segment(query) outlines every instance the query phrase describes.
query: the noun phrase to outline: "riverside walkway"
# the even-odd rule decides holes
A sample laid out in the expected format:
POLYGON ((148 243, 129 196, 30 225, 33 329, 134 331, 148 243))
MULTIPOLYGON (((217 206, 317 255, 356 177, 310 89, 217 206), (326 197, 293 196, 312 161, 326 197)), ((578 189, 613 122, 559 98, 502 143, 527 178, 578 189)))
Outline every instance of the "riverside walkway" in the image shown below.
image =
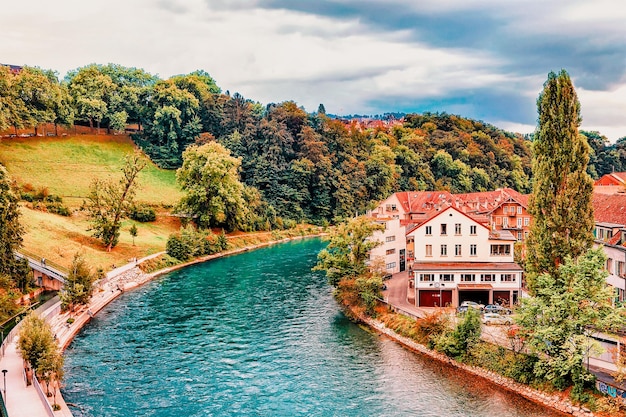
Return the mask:
MULTIPOLYGON (((71 316, 68 312, 60 314, 60 301, 43 311, 37 310, 50 324, 53 331, 61 348, 65 349, 79 330, 100 310, 126 289, 132 288, 148 280, 151 276, 142 273, 136 265, 142 262, 162 254, 157 253, 125 265, 110 271, 97 287, 88 306, 71 314, 75 321, 69 326, 66 320, 71 316)), ((52 411, 50 403, 53 399, 40 394, 34 384, 26 386, 26 380, 23 361, 17 350, 17 333, 8 336, 3 355, 0 359, 0 370, 6 370, 6 384, 5 403, 7 411, 9 417, 72 417, 72 413, 60 394, 56 394, 56 401, 62 408, 58 411, 52 411)))

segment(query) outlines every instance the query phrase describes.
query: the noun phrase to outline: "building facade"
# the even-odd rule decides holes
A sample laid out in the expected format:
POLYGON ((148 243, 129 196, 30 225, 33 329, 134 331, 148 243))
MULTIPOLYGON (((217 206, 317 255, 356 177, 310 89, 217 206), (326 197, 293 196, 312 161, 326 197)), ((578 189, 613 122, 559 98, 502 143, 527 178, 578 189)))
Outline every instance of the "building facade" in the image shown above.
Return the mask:
POLYGON ((414 283, 416 305, 423 307, 448 306, 457 306, 464 301, 473 301, 485 304, 496 303, 509 306, 516 302, 521 294, 522 268, 514 262, 513 255, 515 239, 509 231, 494 231, 454 207, 449 207, 439 211, 425 222, 407 231, 407 235, 414 243, 415 260, 411 265, 411 277, 414 283))

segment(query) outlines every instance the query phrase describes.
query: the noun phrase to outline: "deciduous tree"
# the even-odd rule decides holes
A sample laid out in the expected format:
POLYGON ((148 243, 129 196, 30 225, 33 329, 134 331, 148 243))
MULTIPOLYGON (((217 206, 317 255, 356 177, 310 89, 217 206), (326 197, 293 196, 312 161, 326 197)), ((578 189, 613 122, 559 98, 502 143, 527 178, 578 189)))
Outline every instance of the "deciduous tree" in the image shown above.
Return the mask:
POLYGON ((58 349, 51 329, 44 319, 32 312, 23 319, 19 333, 17 345, 18 350, 23 359, 29 363, 33 369, 38 370, 41 361, 48 355, 58 349))
POLYGON ((539 358, 534 370, 536 375, 554 383, 559 389, 573 384, 580 388, 593 377, 584 369, 584 360, 589 353, 593 343, 589 336, 593 332, 618 330, 625 323, 624 309, 612 307, 612 291, 606 282, 607 273, 603 268, 606 258, 601 249, 592 249, 575 259, 568 255, 559 266, 558 275, 543 273, 535 278, 535 297, 525 298, 520 309, 520 320, 527 345, 539 358))
POLYGON ((87 305, 93 292, 93 287, 96 277, 91 270, 83 257, 79 253, 75 253, 71 267, 60 294, 63 309, 70 309, 72 312, 76 306, 87 305))
POLYGON ((336 286, 343 278, 355 278, 367 272, 367 261, 370 250, 382 243, 371 239, 374 231, 384 230, 384 225, 373 222, 371 218, 360 216, 341 224, 331 233, 327 247, 318 254, 318 262, 314 269, 326 271, 326 275, 331 285, 336 286))
POLYGON ((103 180, 97 179, 93 181, 86 205, 92 225, 93 236, 101 239, 109 252, 118 242, 122 218, 127 217, 132 207, 139 173, 146 165, 146 160, 137 150, 135 153, 127 156, 122 170, 123 176, 117 183, 111 180, 103 180))
POLYGON ((244 186, 239 180, 238 172, 241 162, 240 160, 231 156, 229 151, 217 142, 211 142, 201 146, 192 145, 183 154, 183 166, 177 170, 177 181, 186 193, 177 206, 177 212, 192 217, 200 227, 224 227, 231 230, 243 227, 247 209, 244 198, 244 186))

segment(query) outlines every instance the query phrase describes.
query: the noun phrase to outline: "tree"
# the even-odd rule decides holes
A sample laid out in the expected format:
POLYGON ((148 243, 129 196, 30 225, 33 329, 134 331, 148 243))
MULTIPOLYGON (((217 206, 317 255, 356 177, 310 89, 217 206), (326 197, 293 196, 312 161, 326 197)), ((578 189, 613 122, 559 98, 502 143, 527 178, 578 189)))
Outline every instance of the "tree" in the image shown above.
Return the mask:
POLYGON ((38 370, 40 366, 40 362, 48 355, 58 349, 51 329, 48 323, 36 313, 32 312, 24 318, 19 332, 19 336, 17 344, 17 348, 23 359, 29 363, 34 370, 38 370))
POLYGON ((586 139, 577 131, 581 121, 580 114, 580 104, 569 76, 563 69, 558 75, 551 72, 537 101, 539 116, 538 124, 533 145, 533 190, 529 205, 529 212, 534 216, 527 245, 527 256, 526 271, 530 291, 538 291, 535 281, 540 274, 547 273, 556 279, 555 284, 559 286, 558 272, 559 266, 567 256, 576 258, 587 251, 593 243, 594 216, 591 202, 594 183, 587 173, 587 166, 589 159, 589 148, 586 139))
POLYGON ((16 260, 15 256, 15 252, 21 247, 24 230, 19 221, 20 214, 17 194, 4 167, 0 164, 0 276, 3 275, 10 277, 11 281, 5 283, 2 287, 7 291, 14 285, 24 291, 29 283, 28 274, 28 266, 22 261, 16 260))
POLYGON ((80 120, 88 121, 92 129, 95 121, 99 130, 100 124, 107 114, 109 110, 109 104, 110 96, 116 88, 110 76, 102 73, 98 65, 92 64, 85 67, 70 71, 66 77, 69 92, 73 100, 76 111, 76 117, 80 120))
POLYGON ((384 225, 373 222, 369 217, 359 216, 341 224, 331 233, 328 246, 318 254, 318 264, 312 269, 325 271, 330 285, 337 286, 342 279, 359 277, 367 271, 367 261, 370 250, 382 243, 371 239, 371 237, 375 231, 384 229, 384 225))
POLYGON ((564 388, 572 383, 580 390, 592 377, 584 368, 584 361, 591 348, 589 334, 598 331, 615 331, 625 324, 625 312, 624 308, 614 308, 611 303, 612 291, 606 282, 607 273, 603 268, 606 259, 601 248, 590 250, 576 259, 568 256, 559 267, 558 276, 546 273, 537 276, 535 285, 536 293, 534 297, 524 298, 520 311, 520 323, 528 346, 538 358, 534 371, 537 376, 552 382, 557 388, 564 388))
POLYGON ((58 349, 51 349, 44 353, 43 357, 40 359, 37 370, 38 379, 44 383, 46 387, 47 397, 54 396, 54 405, 56 405, 56 396, 57 388, 62 380, 63 380, 64 374, 63 366, 64 360, 63 356, 58 349), (50 392, 50 388, 52 388, 52 393, 50 392))
POLYGON ((247 209, 244 198, 244 186, 239 180, 238 172, 241 162, 238 158, 232 157, 229 151, 217 142, 211 142, 201 146, 192 145, 183 154, 183 166, 178 169, 176 174, 178 182, 186 193, 176 207, 176 212, 192 217, 199 227, 223 227, 232 230, 243 227, 247 209))
POLYGON ((138 230, 135 224, 133 224, 129 230, 129 232, 133 238, 133 246, 135 246, 135 238, 136 238, 138 234, 138 230))
POLYGON ((63 309, 73 311, 75 306, 86 305, 89 301, 93 292, 93 288, 96 277, 91 270, 82 256, 77 252, 74 257, 70 270, 60 294, 63 309))
POLYGON ((86 205, 92 225, 93 236, 102 240, 108 251, 117 245, 119 237, 122 219, 131 211, 137 184, 138 173, 146 166, 146 159, 137 151, 133 154, 126 156, 124 165, 122 169, 123 176, 117 184, 111 180, 101 180, 97 179, 93 181, 86 205))

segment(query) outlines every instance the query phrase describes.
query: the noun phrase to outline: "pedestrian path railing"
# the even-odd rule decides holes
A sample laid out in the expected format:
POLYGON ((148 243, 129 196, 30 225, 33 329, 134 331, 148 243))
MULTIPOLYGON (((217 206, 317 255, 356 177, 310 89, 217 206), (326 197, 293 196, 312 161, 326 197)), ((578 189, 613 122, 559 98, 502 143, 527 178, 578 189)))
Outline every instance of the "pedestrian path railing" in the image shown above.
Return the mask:
POLYGON ((46 395, 43 391, 39 382, 36 376, 34 374, 33 376, 33 385, 41 401, 44 406, 44 408, 48 417, 55 417, 54 411, 50 405, 46 395))

